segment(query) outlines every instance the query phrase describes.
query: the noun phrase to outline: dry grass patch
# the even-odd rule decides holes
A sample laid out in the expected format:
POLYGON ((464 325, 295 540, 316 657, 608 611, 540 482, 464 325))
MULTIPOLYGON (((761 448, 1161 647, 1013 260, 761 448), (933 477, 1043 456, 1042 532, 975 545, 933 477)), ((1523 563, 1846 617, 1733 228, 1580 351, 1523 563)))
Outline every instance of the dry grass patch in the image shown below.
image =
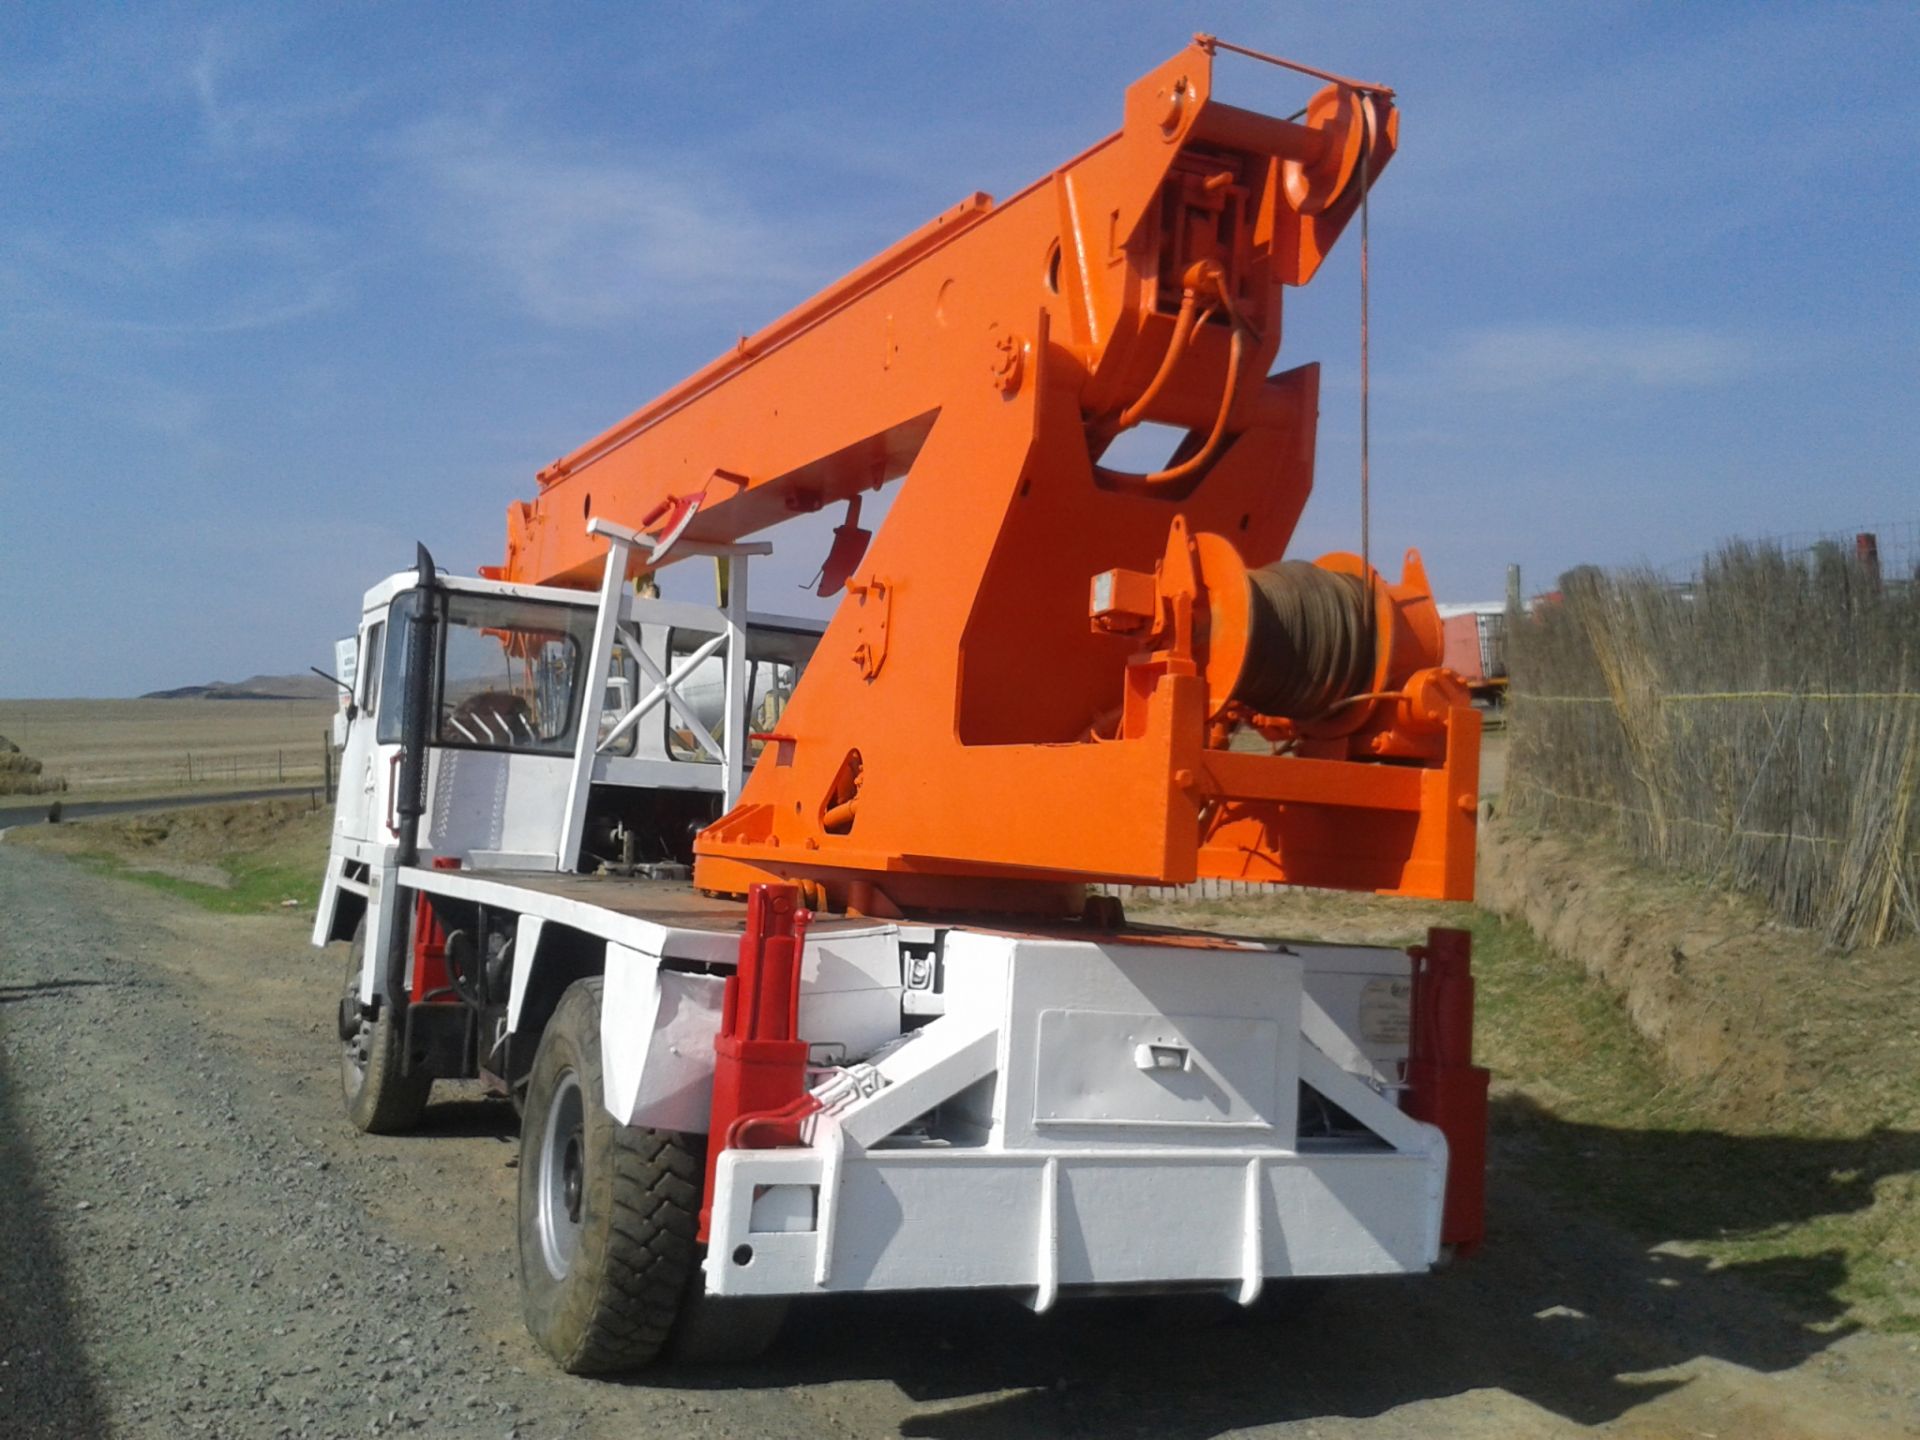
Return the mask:
POLYGON ((177 809, 19 828, 9 832, 6 841, 67 855, 117 875, 162 889, 225 913, 247 913, 276 908, 311 910, 316 900, 331 833, 331 811, 305 797, 230 805, 199 805, 177 809))
POLYGON ((45 773, 44 762, 22 751, 17 745, 0 734, 0 796, 39 795, 63 792, 68 788, 64 778, 45 773))

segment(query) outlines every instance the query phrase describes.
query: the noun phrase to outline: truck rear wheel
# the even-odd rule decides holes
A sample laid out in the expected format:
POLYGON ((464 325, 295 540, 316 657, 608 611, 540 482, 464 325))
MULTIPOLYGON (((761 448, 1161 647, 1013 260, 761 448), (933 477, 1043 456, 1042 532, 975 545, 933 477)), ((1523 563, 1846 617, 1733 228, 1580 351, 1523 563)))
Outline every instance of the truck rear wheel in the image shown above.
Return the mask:
POLYGON ((340 1010, 342 1082, 346 1109, 350 1121, 365 1134, 399 1134, 416 1127, 431 1092, 432 1077, 424 1074, 402 1074, 404 1037, 403 1023, 388 1004, 382 1004, 376 1018, 368 1018, 359 1007, 359 986, 365 951, 365 920, 356 928, 349 950, 340 1010))
POLYGON ((704 1165, 699 1144, 672 1133, 619 1124, 605 1108, 600 1038, 601 978, 580 980, 567 989, 545 1030, 531 1072, 524 1109, 518 1195, 519 1270, 525 1320, 532 1335, 565 1371, 579 1375, 634 1370, 654 1360, 666 1344, 698 1272, 697 1220, 704 1165))

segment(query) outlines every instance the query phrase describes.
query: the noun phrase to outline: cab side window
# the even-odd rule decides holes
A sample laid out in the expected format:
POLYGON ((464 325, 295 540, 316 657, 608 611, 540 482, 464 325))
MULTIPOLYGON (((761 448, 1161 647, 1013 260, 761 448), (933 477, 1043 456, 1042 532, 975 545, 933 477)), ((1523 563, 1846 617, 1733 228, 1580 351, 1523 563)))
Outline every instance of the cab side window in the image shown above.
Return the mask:
POLYGON ((385 701, 377 710, 376 739, 381 744, 399 744, 402 738, 402 717, 405 695, 405 663, 410 627, 409 622, 419 603, 419 592, 409 591, 397 597, 390 606, 384 629, 392 634, 393 644, 386 644, 383 636, 378 678, 374 682, 377 697, 385 701))
POLYGON ((359 664, 360 693, 359 704, 362 712, 370 716, 376 714, 381 684, 381 674, 386 625, 384 621, 376 621, 367 631, 359 664))

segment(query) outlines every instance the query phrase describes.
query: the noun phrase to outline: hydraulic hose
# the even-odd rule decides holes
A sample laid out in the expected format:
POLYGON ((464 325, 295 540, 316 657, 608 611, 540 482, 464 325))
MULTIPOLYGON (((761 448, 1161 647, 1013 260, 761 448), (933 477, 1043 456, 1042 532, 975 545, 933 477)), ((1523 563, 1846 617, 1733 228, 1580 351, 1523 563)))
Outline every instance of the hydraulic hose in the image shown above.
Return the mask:
MULTIPOLYGON (((1228 424, 1238 392, 1246 345, 1251 329, 1228 293, 1223 275, 1215 269, 1205 277, 1215 289, 1233 327, 1227 372, 1218 411, 1207 439, 1191 456, 1162 470, 1142 474, 1122 472, 1096 466, 1094 471, 1101 484, 1120 493, 1149 495, 1161 493, 1197 476, 1210 465, 1227 437, 1228 424)), ((1121 412, 1119 430, 1132 428, 1165 385, 1194 328, 1198 302, 1198 287, 1191 285, 1185 291, 1168 349, 1156 374, 1138 399, 1121 412)))
POLYGON ((1119 414, 1116 426, 1116 434, 1136 426, 1166 384, 1187 344, 1199 319, 1198 291, 1191 286, 1185 289, 1172 334, 1157 371, 1139 397, 1119 414))

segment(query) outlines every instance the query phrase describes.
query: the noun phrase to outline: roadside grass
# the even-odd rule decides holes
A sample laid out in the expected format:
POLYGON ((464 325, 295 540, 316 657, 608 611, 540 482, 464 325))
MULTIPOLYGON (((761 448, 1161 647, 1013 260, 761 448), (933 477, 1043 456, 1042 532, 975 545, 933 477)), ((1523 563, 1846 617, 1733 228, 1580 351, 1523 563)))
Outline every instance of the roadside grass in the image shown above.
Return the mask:
POLYGON ((26 827, 9 832, 7 841, 62 854, 100 873, 153 888, 219 914, 256 914, 277 909, 310 913, 317 901, 330 833, 331 813, 304 800, 294 799, 189 808, 26 827))
MULTIPOLYGON (((1710 1271, 1734 1273, 1790 1305, 1810 1325, 1866 1325, 1890 1332, 1920 1332, 1920 1131, 1901 1127, 1876 1095, 1862 1095, 1857 1128, 1842 1132, 1808 1121, 1787 1104, 1767 1127, 1732 1127, 1723 1120, 1712 1083, 1677 1079, 1657 1049, 1637 1031, 1615 993, 1545 945, 1528 927, 1476 907, 1304 893, 1297 896, 1128 907, 1132 917, 1151 923, 1403 945, 1420 939, 1431 924, 1471 930, 1477 997, 1475 1058, 1493 1072, 1492 1165, 1535 1194, 1612 1223, 1665 1254, 1691 1258, 1710 1271)), ((1490 1244, 1499 1244, 1498 1208, 1490 1216, 1490 1244)))
POLYGON ((272 909, 296 909, 310 914, 319 899, 319 866, 279 864, 237 859, 220 863, 228 881, 219 885, 160 870, 137 868, 115 854, 82 852, 73 856, 91 870, 155 889, 219 914, 253 914, 272 909))

